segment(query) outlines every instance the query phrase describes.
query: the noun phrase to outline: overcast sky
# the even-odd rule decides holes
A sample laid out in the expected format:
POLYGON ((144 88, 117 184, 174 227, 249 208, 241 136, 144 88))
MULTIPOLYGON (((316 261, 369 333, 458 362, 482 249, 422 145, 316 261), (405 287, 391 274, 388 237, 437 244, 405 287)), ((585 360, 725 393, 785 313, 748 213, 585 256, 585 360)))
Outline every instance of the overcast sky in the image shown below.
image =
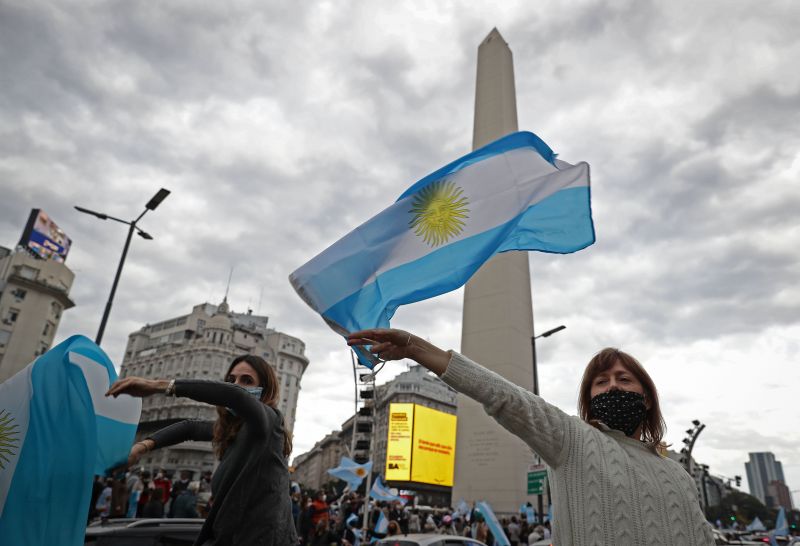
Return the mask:
MULTIPOLYGON (((229 300, 234 310, 268 314, 271 326, 304 339, 311 362, 302 382, 295 432, 295 456, 341 424, 352 412, 352 377, 347 347, 294 293, 286 279, 292 271, 390 203, 413 182, 471 149, 476 47, 495 25, 514 52, 520 129, 534 131, 567 162, 590 162, 597 244, 574 255, 530 254, 537 333, 564 323, 567 329, 538 343, 542 396, 575 414, 577 387, 585 362, 603 346, 617 346, 639 357, 657 382, 668 427, 667 439, 677 450, 693 418, 707 423, 694 452, 715 474, 744 476, 748 451, 772 451, 783 463, 790 489, 800 489, 800 408, 795 397, 800 380, 800 183, 800 33, 800 4, 791 0, 759 3, 740 1, 498 2, 46 2, 0 0, 0 245, 15 245, 31 208, 44 208, 74 240, 67 264, 77 274, 71 295, 77 306, 63 315, 57 341, 77 332, 94 337, 126 234, 126 227, 75 212, 74 204, 133 219, 159 187, 173 192, 141 225, 155 240, 134 239, 102 346, 119 364, 128 334, 144 325, 189 312, 196 303, 221 301, 230 268, 235 267, 229 300)), ((393 322, 450 349, 460 347, 461 290, 399 310, 393 322)), ((381 383, 406 368, 399 362, 381 372, 381 383)))

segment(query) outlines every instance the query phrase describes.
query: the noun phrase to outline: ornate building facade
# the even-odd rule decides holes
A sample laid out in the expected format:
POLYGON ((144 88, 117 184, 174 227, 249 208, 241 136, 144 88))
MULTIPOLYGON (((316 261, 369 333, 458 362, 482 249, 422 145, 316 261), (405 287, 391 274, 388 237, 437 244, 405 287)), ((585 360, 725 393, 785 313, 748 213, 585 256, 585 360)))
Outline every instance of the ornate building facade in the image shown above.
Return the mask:
MULTIPOLYGON (((232 360, 243 354, 253 354, 264 358, 274 368, 280 383, 281 400, 278 408, 284 416, 287 429, 293 430, 302 377, 309 363, 305 353, 305 344, 298 338, 268 327, 268 317, 245 313, 232 313, 226 300, 219 305, 205 303, 194 306, 191 313, 146 326, 130 334, 121 367, 120 377, 133 376, 148 378, 191 378, 221 380, 232 360)), ((137 438, 142 438, 161 428, 185 419, 216 420, 216 408, 187 398, 174 398, 160 395, 144 398, 137 438)), ((164 468, 169 473, 184 469, 196 471, 213 470, 216 463, 210 442, 186 442, 178 445, 150 453, 140 461, 146 469, 164 468)))

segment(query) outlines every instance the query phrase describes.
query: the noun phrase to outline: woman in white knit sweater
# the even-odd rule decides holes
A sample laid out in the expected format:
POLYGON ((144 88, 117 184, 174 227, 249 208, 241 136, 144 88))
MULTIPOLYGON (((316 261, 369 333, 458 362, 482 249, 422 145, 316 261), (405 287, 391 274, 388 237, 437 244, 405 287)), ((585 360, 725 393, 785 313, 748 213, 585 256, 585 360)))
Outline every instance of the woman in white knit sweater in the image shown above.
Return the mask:
POLYGON ((695 483, 681 465, 661 454, 664 427, 655 386, 647 373, 633 357, 615 349, 604 349, 591 360, 585 371, 579 394, 579 417, 569 415, 535 395, 453 351, 445 351, 423 339, 401 330, 375 329, 352 333, 347 340, 350 345, 371 345, 370 351, 385 360, 412 359, 434 372, 448 385, 481 403, 487 412, 504 427, 527 443, 548 464, 553 502, 553 543, 560 545, 663 545, 686 546, 715 544, 711 529, 700 508, 695 483))

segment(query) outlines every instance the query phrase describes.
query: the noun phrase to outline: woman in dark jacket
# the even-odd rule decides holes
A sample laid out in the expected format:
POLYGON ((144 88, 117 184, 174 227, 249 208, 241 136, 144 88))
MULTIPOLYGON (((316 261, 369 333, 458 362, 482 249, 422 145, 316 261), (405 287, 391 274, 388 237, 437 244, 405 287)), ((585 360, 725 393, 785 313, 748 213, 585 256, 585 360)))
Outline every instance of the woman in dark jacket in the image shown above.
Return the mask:
POLYGON ((195 544, 205 546, 242 545, 293 545, 298 543, 291 512, 287 458, 291 450, 291 440, 284 428, 283 417, 276 408, 279 397, 279 385, 274 371, 261 357, 246 355, 233 360, 223 382, 193 379, 151 380, 135 377, 121 379, 112 385, 107 395, 127 394, 142 397, 158 393, 189 398, 217 406, 218 417, 215 423, 192 420, 187 420, 172 425, 133 445, 127 464, 134 465, 147 451, 177 444, 188 440, 211 441, 220 461, 211 483, 214 503, 195 544))

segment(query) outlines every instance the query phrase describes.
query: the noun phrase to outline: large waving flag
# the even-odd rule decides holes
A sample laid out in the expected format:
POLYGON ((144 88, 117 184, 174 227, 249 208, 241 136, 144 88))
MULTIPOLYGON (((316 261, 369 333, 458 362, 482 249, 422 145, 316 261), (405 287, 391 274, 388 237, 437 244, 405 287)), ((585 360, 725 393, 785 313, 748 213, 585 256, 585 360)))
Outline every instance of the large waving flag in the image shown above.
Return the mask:
POLYGON ((380 501, 392 502, 393 501, 399 501, 402 505, 406 505, 407 499, 401 496, 393 494, 391 491, 383 482, 379 474, 376 479, 371 488, 370 497, 380 501))
POLYGON ((342 456, 339 466, 328 470, 327 472, 335 477, 347 482, 351 491, 355 491, 371 470, 372 466, 371 460, 363 464, 359 464, 347 457, 342 456))
MULTIPOLYGON (((290 282, 300 296, 339 334, 374 327, 387 327, 398 306, 433 297, 459 288, 494 254, 514 250, 533 250, 557 253, 571 253, 591 245, 595 239, 590 203, 589 166, 585 163, 571 165, 556 159, 552 150, 533 133, 519 132, 502 138, 455 161, 420 180, 403 193, 395 203, 348 234, 290 275, 290 282)), ((363 364, 374 364, 374 358, 367 351, 357 350, 363 364)))
POLYGON ((476 507, 482 515, 494 538, 496 546, 510 546, 510 541, 506 536, 501 525, 489 504, 484 501, 476 502, 476 507))
POLYGON ((117 376, 112 363, 101 349, 86 337, 74 335, 46 353, 15 375, 0 385, 0 535, 3 544, 34 546, 83 544, 94 473, 103 475, 107 469, 126 460, 140 416, 141 400, 126 395, 108 399, 104 395, 117 376))
POLYGON ((383 510, 380 510, 376 524, 374 530, 374 532, 381 535, 385 535, 388 531, 388 520, 384 514, 383 510))

